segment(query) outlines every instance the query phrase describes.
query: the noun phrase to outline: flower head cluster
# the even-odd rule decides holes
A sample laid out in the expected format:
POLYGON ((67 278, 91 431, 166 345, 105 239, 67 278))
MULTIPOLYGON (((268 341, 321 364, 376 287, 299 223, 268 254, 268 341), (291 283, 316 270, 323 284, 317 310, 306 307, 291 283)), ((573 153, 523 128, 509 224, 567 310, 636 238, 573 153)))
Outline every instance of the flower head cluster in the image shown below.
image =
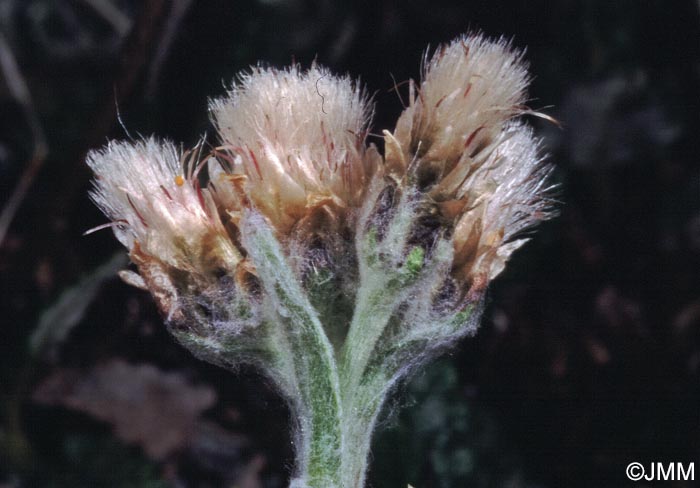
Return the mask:
POLYGON ((347 77, 337 77, 316 65, 305 71, 295 65, 287 69, 253 68, 222 98, 211 101, 210 109, 221 143, 201 158, 201 150, 182 154, 172 144, 149 141, 111 144, 89 154, 87 162, 95 174, 92 198, 108 217, 117 238, 127 247, 140 275, 131 272, 129 280, 153 293, 174 335, 198 356, 231 369, 242 363, 254 364, 274 382, 288 400, 297 420, 297 468, 295 485, 326 488, 362 486, 371 434, 383 401, 392 385, 461 337, 476 330, 486 285, 502 271, 511 254, 527 240, 523 232, 552 215, 548 167, 539 155, 539 142, 518 116, 531 112, 524 106, 528 76, 521 54, 507 43, 471 35, 442 46, 425 64, 422 82, 409 85, 409 105, 400 116, 394 132, 384 131, 384 158, 366 140, 373 109, 367 95, 347 77))

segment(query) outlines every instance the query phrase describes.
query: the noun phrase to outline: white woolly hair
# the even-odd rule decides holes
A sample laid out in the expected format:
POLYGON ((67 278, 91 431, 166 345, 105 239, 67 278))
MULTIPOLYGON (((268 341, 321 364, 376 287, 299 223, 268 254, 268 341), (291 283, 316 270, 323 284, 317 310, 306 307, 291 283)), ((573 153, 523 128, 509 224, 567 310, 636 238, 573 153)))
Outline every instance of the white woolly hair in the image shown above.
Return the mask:
MULTIPOLYGON (((117 239, 131 251, 137 242, 142 251, 180 269, 188 269, 191 265, 188 255, 193 249, 200 250, 203 237, 211 233, 226 235, 211 197, 207 190, 199 189, 197 179, 186 173, 181 162, 182 156, 171 142, 160 142, 150 138, 133 143, 111 141, 106 148, 90 152, 87 157, 87 163, 95 174, 94 188, 90 193, 91 198, 102 211, 113 221, 112 226, 117 239)), ((234 263, 238 261, 237 252, 232 244, 217 251, 230 253, 234 263)))
POLYGON ((209 104, 213 120, 231 156, 231 167, 226 172, 246 175, 246 188, 258 207, 273 221, 283 221, 287 218, 298 219, 309 205, 330 198, 338 206, 359 206, 369 179, 376 169, 376 158, 365 156, 365 138, 374 108, 365 93, 348 77, 337 77, 315 63, 307 72, 295 65, 284 70, 258 67, 243 75, 226 97, 214 100, 209 104))

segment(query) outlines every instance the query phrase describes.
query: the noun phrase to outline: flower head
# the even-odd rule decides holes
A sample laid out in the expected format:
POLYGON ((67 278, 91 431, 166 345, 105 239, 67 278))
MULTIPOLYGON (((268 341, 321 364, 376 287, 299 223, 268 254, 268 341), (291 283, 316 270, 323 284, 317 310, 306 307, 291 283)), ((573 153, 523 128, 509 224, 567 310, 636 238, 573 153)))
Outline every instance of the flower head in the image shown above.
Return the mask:
POLYGON ((502 272, 510 255, 529 240, 522 235, 524 231, 552 215, 547 181, 551 168, 543 164, 538 152, 539 142, 534 138, 531 130, 518 122, 509 122, 504 129, 503 141, 489 156, 482 166, 468 179, 468 191, 458 193, 461 199, 451 202, 465 205, 456 219, 454 234, 455 260, 454 265, 455 274, 473 283, 480 279, 486 284, 502 272))
POLYGON ((512 49, 508 43, 502 40, 494 43, 478 35, 459 38, 439 48, 425 66, 423 79, 418 89, 411 82, 410 105, 400 116, 394 133, 388 142, 387 163, 393 172, 403 173, 411 163, 422 184, 429 185, 457 170, 483 163, 483 153, 496 143, 505 122, 522 110, 529 78, 521 53, 512 49))
MULTIPOLYGON (((112 220, 112 227, 118 240, 130 250, 133 259, 139 266, 142 277, 148 281, 154 272, 172 277, 177 271, 184 272, 188 281, 197 282, 200 289, 206 287, 213 277, 223 273, 237 274, 245 265, 244 258, 220 221, 210 190, 200 188, 196 175, 184 168, 183 158, 173 144, 149 139, 135 143, 111 142, 105 149, 88 153, 87 162, 95 174, 94 188, 90 195, 101 210, 112 220)), ((172 307, 174 298, 170 296, 166 303, 159 303, 165 310, 172 307)))
POLYGON ((286 232, 321 208, 340 218, 348 208, 360 206, 369 181, 377 170, 378 156, 375 149, 365 147, 365 139, 373 109, 364 93, 347 77, 336 77, 325 69, 315 65, 303 72, 295 65, 285 70, 256 68, 243 76, 226 97, 212 101, 210 109, 227 153, 224 172, 215 170, 214 182, 228 178, 236 183, 222 187, 222 197, 230 202, 229 207, 241 206, 240 199, 248 197, 279 231, 286 232))
POLYGON ((523 231, 550 216, 548 192, 545 183, 549 170, 538 154, 539 143, 527 126, 512 120, 519 115, 531 112, 524 106, 529 78, 521 53, 502 40, 493 42, 478 35, 463 37, 439 48, 426 65, 422 81, 417 89, 411 83, 410 104, 401 115, 393 134, 385 132, 387 169, 397 179, 409 178, 434 203, 441 215, 454 229, 453 241, 455 254, 453 274, 470 284, 482 287, 501 272, 508 257, 527 240, 519 237, 523 231))

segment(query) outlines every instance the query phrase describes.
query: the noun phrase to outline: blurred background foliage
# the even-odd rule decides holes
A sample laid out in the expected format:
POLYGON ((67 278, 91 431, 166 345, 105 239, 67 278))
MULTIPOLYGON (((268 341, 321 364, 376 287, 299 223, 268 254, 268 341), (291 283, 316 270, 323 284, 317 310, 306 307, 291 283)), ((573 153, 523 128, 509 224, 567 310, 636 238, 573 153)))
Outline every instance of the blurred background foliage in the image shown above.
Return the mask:
MULTIPOLYGON (((338 72, 360 76, 378 104, 374 133, 391 128, 402 107, 393 83, 419 77, 422 51, 472 29, 507 38, 526 50, 534 78, 530 105, 559 119, 562 129, 533 119, 555 164, 561 189, 561 217, 543 227, 493 286, 480 334, 403 387, 388 409, 374 451, 370 485, 377 487, 617 487, 625 485, 624 468, 630 461, 700 462, 700 5, 696 0, 652 1, 626 0, 384 0, 373 1, 277 0, 0 0, 0 233, 0 311, 0 487, 283 487, 292 462, 285 405, 253 371, 241 370, 235 376, 196 360, 170 340, 148 296, 115 280, 114 271, 125 265, 123 254, 109 230, 83 237, 82 232, 105 221, 88 200, 89 174, 83 162, 86 151, 114 138, 154 134, 190 145, 212 130, 206 111, 207 98, 222 94, 237 72, 258 61, 276 66, 318 61, 338 72)), ((670 481, 663 486, 692 486, 670 481)))

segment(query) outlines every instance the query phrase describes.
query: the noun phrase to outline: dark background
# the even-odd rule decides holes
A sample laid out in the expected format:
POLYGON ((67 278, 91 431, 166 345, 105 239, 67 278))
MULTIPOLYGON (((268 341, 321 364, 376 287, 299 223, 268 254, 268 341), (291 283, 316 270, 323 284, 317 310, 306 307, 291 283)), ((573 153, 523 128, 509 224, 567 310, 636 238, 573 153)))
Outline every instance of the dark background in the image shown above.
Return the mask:
MULTIPOLYGON (((190 146, 211 129, 206 110, 207 98, 221 95, 237 72, 259 61, 275 66, 316 60, 338 72, 360 77, 377 102, 374 133, 391 128, 402 108, 392 82, 419 77, 422 52, 465 32, 479 30, 492 37, 505 36, 526 50, 534 77, 529 105, 559 119, 563 128, 533 119, 556 168, 555 179, 560 184, 561 216, 545 224, 492 286, 480 333, 400 389, 376 439, 370 478, 374 487, 604 487, 633 486, 623 475, 628 462, 700 462, 700 45, 700 4, 696 1, 582 0, 386 0, 360 2, 320 0, 148 0, 0 0, 3 82, 0 86, 0 206, 5 217, 15 214, 0 246, 0 487, 285 486, 292 462, 285 406, 253 371, 241 370, 236 376, 195 360, 168 337, 149 297, 112 277, 123 263, 100 269, 121 248, 108 230, 83 237, 82 232, 106 221, 88 200, 89 174, 83 161, 87 150, 101 146, 110 138, 155 134, 190 146), (117 124, 117 102, 123 125, 117 124)), ((687 482, 663 482, 663 486, 695 486, 687 482)))

